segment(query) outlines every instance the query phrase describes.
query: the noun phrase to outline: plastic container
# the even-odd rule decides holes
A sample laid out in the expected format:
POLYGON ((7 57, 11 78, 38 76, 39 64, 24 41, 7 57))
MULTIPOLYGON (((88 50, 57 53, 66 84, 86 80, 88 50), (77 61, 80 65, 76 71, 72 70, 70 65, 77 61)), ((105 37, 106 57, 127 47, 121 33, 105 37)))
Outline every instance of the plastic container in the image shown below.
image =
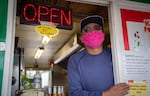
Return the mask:
POLYGON ((64 86, 61 86, 61 96, 65 96, 64 90, 64 86))
POLYGON ((51 96, 57 96, 57 86, 53 86, 53 95, 51 96))
POLYGON ((48 96, 52 96, 52 87, 49 86, 48 89, 48 96))
POLYGON ((33 84, 35 85, 33 85, 34 87, 35 88, 41 88, 42 84, 42 80, 41 75, 39 71, 37 71, 34 76, 33 84))

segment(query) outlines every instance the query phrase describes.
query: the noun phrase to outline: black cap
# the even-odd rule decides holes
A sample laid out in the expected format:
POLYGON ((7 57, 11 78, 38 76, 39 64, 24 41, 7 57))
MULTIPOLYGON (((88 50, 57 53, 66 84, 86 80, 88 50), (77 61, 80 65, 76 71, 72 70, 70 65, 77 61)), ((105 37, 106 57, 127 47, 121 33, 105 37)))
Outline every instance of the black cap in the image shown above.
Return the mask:
POLYGON ((93 16, 89 16, 82 19, 80 23, 81 25, 80 24, 81 28, 81 32, 84 26, 85 27, 87 24, 92 23, 96 23, 102 26, 103 29, 103 26, 104 22, 102 17, 98 15, 91 15, 93 16))

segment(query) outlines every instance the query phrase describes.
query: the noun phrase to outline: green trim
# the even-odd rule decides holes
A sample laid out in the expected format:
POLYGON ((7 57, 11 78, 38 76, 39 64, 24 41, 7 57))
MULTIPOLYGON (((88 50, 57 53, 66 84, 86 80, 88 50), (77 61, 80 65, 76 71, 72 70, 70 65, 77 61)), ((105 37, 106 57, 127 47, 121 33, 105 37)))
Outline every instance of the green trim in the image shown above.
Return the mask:
POLYGON ((0 12, 0 42, 4 41, 3 42, 6 40, 6 31, 7 27, 6 29, 7 25, 6 27, 7 23, 7 16, 8 4, 8 0, 4 0, 0 2, 0 7, 1 5, 0 12))
POLYGON ((3 74, 4 63, 4 59, 5 53, 4 51, 0 51, 0 96, 1 96, 2 86, 3 74))
POLYGON ((129 0, 132 1, 144 3, 146 3, 150 4, 150 0, 129 0))
MULTIPOLYGON (((0 1, 0 7, 1 5, 0 12, 0 42, 5 42, 6 40, 7 26, 7 18, 8 4, 8 0, 2 0, 4 1, 0 1)), ((5 55, 5 51, 0 51, 0 96, 1 96, 2 92, 2 84, 3 86, 2 82, 3 78, 4 65, 5 55)))

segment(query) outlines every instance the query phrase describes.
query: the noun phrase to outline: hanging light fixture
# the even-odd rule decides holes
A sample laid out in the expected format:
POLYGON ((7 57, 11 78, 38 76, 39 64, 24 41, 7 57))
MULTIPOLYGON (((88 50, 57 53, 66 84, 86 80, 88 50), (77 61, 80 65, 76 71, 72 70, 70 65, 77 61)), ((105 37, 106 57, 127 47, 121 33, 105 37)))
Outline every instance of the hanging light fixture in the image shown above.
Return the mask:
POLYGON ((55 24, 51 22, 49 22, 41 21, 40 23, 42 24, 35 27, 35 31, 40 34, 43 35, 42 44, 47 44, 51 38, 57 36, 59 34, 59 30, 57 29, 55 24))
POLYGON ((38 64, 37 60, 35 59, 34 67, 37 68, 39 67, 38 64))
POLYGON ((42 54, 44 50, 44 47, 39 47, 36 52, 34 57, 35 59, 39 59, 42 54))
POLYGON ((44 44, 44 45, 48 43, 52 38, 53 37, 48 38, 50 37, 44 36, 42 38, 42 44, 44 44))

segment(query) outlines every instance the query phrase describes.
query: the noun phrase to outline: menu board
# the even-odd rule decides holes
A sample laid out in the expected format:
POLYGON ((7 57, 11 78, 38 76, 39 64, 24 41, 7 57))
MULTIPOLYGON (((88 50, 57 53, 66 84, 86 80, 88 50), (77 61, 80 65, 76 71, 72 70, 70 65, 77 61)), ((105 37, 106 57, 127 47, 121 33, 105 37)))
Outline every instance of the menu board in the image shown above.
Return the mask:
POLYGON ((131 88, 130 89, 130 96, 150 96, 147 94, 150 94, 150 12, 138 11, 136 10, 120 9, 121 15, 122 24, 123 34, 123 39, 124 47, 122 59, 123 75, 123 79, 128 82, 131 88))

